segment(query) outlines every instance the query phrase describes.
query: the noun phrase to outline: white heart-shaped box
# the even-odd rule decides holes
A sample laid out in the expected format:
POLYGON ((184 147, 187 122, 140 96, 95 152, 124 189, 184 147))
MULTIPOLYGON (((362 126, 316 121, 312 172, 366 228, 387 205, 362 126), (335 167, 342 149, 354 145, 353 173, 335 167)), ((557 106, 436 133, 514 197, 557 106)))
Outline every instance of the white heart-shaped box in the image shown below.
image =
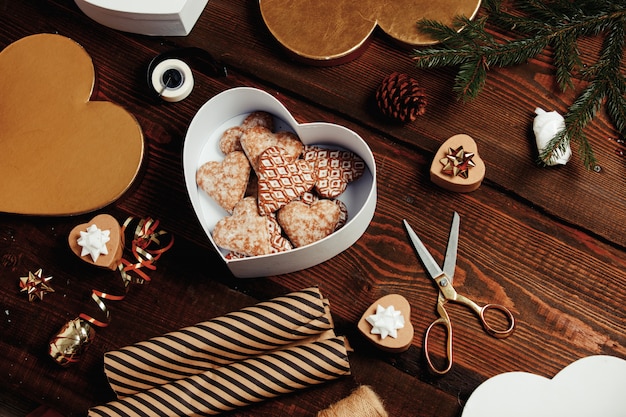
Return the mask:
POLYGON ((95 21, 101 24, 114 29, 139 34, 157 36, 185 36, 189 34, 209 0, 74 0, 82 12, 95 21))
POLYGON ((562 370, 551 379, 525 372, 511 372, 501 374, 487 380, 472 393, 463 410, 462 417, 553 417, 557 416, 578 417, 600 416, 605 417, 626 417, 626 361, 612 356, 598 355, 579 359, 562 370))
POLYGON ((339 125, 322 122, 299 124, 281 102, 265 91, 247 87, 238 87, 223 92, 213 97, 201 107, 191 122, 185 140, 183 154, 183 163, 186 186, 195 212, 206 234, 233 274, 241 278, 259 277, 283 274, 305 269, 326 261, 351 246, 365 231, 374 215, 377 197, 375 160, 370 148, 360 136, 351 130, 339 125), (308 245, 280 253, 239 259, 226 259, 227 252, 216 245, 211 234, 216 222, 229 214, 196 185, 196 171, 205 162, 222 160, 224 156, 219 149, 219 138, 227 128, 239 125, 247 115, 254 111, 265 111, 275 116, 278 130, 292 130, 298 135, 303 143, 340 147, 356 153, 364 160, 368 168, 360 179, 348 185, 347 190, 338 198, 346 204, 348 211, 348 221, 342 228, 323 239, 308 245))

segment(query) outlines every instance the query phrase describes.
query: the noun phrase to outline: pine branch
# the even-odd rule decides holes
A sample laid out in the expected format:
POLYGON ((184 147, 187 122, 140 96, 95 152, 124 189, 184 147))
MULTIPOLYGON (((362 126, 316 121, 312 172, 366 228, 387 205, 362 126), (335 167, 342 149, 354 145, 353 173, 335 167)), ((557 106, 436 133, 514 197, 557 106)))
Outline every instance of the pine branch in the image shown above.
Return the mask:
POLYGON ((588 169, 596 165, 595 157, 584 131, 585 127, 592 121, 603 103, 613 123, 622 136, 626 135, 626 79, 621 69, 626 43, 626 0, 553 0, 549 1, 531 0, 516 1, 514 12, 502 11, 501 0, 485 0, 482 5, 488 15, 472 21, 462 16, 456 18, 451 27, 433 21, 423 20, 418 23, 419 29, 440 42, 437 46, 413 51, 412 57, 419 68, 431 68, 450 66, 458 68, 453 89, 463 100, 471 100, 479 94, 484 86, 490 69, 522 64, 542 53, 548 47, 552 47, 556 81, 561 91, 574 87, 573 77, 589 82, 565 114, 566 129, 554 138, 540 157, 542 162, 549 161, 555 151, 564 149, 571 141, 577 142, 582 161, 588 169), (587 36, 604 36, 600 57, 593 65, 583 69, 578 48, 578 39, 587 36), (488 22, 515 35, 514 39, 505 41, 497 40, 485 29, 488 22))

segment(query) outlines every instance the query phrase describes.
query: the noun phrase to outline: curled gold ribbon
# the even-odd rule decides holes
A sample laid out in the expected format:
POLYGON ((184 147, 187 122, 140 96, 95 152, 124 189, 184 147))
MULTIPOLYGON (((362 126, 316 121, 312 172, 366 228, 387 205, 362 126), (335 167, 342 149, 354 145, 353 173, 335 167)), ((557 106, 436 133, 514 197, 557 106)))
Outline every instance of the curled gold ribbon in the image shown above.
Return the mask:
MULTIPOLYGON (((161 256, 165 252, 170 249, 173 244, 173 237, 169 236, 163 244, 163 237, 169 234, 165 231, 158 229, 159 222, 153 219, 147 218, 138 221, 133 233, 130 250, 135 261, 131 262, 123 258, 118 267, 126 288, 133 282, 142 284, 142 283, 151 281, 149 277, 141 268, 156 269, 155 263, 161 256), (131 271, 139 276, 133 278, 131 271)), ((129 229, 135 219, 131 217, 126 220, 121 228, 123 233, 129 229)))
POLYGON ((159 222, 150 218, 140 219, 128 217, 122 226, 121 231, 123 237, 127 231, 132 230, 132 236, 129 250, 132 257, 132 261, 122 258, 117 267, 123 282, 125 293, 119 295, 109 294, 93 288, 91 297, 105 317, 104 321, 100 320, 86 313, 80 313, 78 317, 66 323, 52 339, 49 345, 49 355, 58 363, 63 366, 67 366, 78 361, 95 336, 95 331, 93 326, 106 327, 110 324, 110 312, 103 300, 119 301, 124 299, 132 283, 142 284, 150 281, 150 277, 143 269, 156 270, 155 263, 162 255, 173 246, 174 238, 165 231, 158 229, 159 222))

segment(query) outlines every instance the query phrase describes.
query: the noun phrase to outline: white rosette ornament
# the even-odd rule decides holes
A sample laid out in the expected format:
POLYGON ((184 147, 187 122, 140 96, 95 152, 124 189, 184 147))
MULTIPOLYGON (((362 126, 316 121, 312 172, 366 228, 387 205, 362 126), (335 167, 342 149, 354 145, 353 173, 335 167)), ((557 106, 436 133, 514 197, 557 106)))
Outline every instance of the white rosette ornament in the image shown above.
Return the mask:
POLYGON ((382 340, 389 336, 396 338, 398 337, 398 329, 402 329, 404 326, 404 318, 401 311, 395 309, 393 305, 386 308, 378 304, 376 311, 376 314, 371 315, 366 318, 367 322, 372 325, 371 333, 380 335, 382 340))
MULTIPOLYGON (((556 111, 547 112, 541 108, 536 108, 535 111, 536 116, 533 122, 533 129, 539 154, 542 154, 549 143, 559 132, 565 128, 564 118, 556 111)), ((571 149, 568 143, 564 150, 556 149, 551 157, 548 161, 544 161, 548 166, 561 165, 565 165, 569 160, 571 156, 571 149)))

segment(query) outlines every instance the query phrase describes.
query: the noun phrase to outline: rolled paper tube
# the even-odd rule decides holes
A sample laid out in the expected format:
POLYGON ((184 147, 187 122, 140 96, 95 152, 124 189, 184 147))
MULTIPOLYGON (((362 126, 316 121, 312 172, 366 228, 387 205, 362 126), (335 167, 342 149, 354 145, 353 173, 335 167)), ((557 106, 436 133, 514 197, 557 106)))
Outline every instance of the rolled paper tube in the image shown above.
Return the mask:
POLYGON ((81 318, 77 318, 67 322, 51 340, 49 346, 49 354, 56 362, 62 366, 67 366, 79 361, 84 352, 95 337, 95 331, 89 322, 81 318))
POLYGON ((318 288, 315 287, 292 293, 204 322, 105 354, 104 365, 105 373, 112 388, 119 398, 123 397, 234 362, 276 350, 299 341, 303 341, 333 329, 333 325, 328 304, 322 297, 318 288))
POLYGON ((359 387, 349 396, 332 405, 326 409, 319 412, 316 417, 389 417, 379 396, 368 386, 363 385, 359 387))
POLYGON ((245 406, 311 386, 323 383, 351 373, 343 336, 289 348, 240 361, 151 389, 89 410, 89 417, 120 416, 130 417, 143 416, 193 416, 214 415, 240 407, 245 406))

